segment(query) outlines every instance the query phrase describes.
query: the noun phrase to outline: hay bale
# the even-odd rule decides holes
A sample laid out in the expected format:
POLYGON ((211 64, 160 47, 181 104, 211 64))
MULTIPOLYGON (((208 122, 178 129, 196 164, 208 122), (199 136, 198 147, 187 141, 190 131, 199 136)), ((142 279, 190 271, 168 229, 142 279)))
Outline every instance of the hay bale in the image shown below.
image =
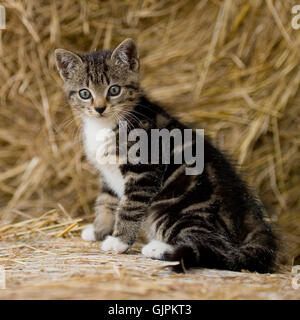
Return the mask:
POLYGON ((256 189, 265 204, 272 219, 279 222, 289 236, 292 256, 296 259, 300 253, 299 176, 300 167, 299 138, 299 106, 300 100, 298 88, 300 80, 299 57, 299 32, 291 28, 291 8, 297 1, 231 1, 129 1, 67 0, 63 1, 5 0, 0 3, 6 7, 8 29, 0 31, 0 149, 0 203, 3 223, 10 223, 25 217, 37 217, 50 210, 63 208, 71 218, 92 214, 92 205, 97 193, 97 179, 94 169, 85 161, 80 144, 80 122, 74 119, 61 91, 61 81, 56 71, 53 53, 56 47, 85 52, 96 49, 113 47, 126 37, 131 37, 137 40, 140 50, 144 86, 149 95, 183 120, 200 128, 204 127, 209 135, 239 163, 246 174, 246 180, 256 189))

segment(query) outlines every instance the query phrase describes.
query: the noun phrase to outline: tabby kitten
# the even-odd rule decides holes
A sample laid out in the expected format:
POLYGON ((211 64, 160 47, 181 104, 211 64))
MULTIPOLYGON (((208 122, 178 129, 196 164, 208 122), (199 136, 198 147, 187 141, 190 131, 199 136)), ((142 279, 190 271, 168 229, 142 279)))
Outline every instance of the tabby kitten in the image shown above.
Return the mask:
POLYGON ((204 169, 201 175, 186 175, 185 170, 187 164, 173 164, 174 150, 171 150, 171 164, 130 164, 108 164, 100 165, 96 158, 97 151, 104 142, 96 138, 98 131, 107 128, 118 135, 120 129, 118 119, 122 119, 128 122, 128 129, 142 128, 148 132, 152 129, 172 129, 177 128, 183 131, 187 127, 169 115, 146 97, 140 86, 139 59, 136 44, 132 39, 126 39, 114 50, 97 51, 87 54, 77 54, 61 49, 55 51, 56 63, 60 74, 64 82, 64 88, 70 104, 81 117, 83 122, 85 148, 87 157, 99 171, 101 178, 101 192, 95 205, 96 217, 94 223, 82 232, 82 237, 86 240, 103 240, 101 250, 122 253, 127 251, 134 242, 140 230, 146 230, 149 243, 143 247, 142 252, 146 257, 171 261, 181 261, 181 267, 204 267, 226 269, 238 271, 244 269, 265 273, 274 271, 278 248, 277 240, 270 226, 264 217, 264 210, 259 200, 253 196, 223 154, 206 139, 204 143, 204 169))

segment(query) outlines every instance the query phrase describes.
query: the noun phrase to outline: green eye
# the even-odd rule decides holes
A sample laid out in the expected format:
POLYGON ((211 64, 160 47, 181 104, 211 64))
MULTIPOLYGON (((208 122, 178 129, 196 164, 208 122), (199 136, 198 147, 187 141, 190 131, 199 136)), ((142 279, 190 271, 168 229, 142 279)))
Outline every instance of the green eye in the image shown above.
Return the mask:
POLYGON ((110 87, 108 91, 109 95, 112 96, 116 96, 120 94, 121 88, 121 87, 117 85, 114 85, 110 87))
POLYGON ((89 90, 85 89, 81 89, 79 92, 80 99, 81 98, 85 100, 90 99, 92 95, 91 94, 89 90))

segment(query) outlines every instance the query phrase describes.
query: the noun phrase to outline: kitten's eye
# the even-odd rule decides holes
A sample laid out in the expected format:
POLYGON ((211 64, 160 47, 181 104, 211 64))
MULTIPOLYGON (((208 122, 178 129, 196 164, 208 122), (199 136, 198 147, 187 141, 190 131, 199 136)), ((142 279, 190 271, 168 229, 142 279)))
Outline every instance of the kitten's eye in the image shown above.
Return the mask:
POLYGON ((80 99, 81 98, 85 100, 90 99, 92 95, 91 94, 89 90, 85 89, 81 89, 79 92, 80 99))
POLYGON ((108 91, 108 94, 111 96, 115 96, 119 95, 121 91, 121 87, 117 85, 114 85, 110 87, 108 91))

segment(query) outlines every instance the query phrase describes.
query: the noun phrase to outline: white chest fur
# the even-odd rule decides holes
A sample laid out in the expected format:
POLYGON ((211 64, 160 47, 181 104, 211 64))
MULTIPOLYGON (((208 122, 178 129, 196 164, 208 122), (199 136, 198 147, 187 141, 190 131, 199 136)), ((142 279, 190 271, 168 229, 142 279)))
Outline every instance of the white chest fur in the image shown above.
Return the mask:
POLYGON ((117 164, 101 164, 97 159, 99 152, 103 145, 105 140, 101 138, 101 134, 109 133, 109 130, 102 130, 105 129, 113 129, 114 123, 111 121, 103 119, 85 118, 83 119, 84 139, 84 143, 86 154, 88 158, 95 166, 101 173, 106 182, 111 189, 121 198, 124 192, 124 180, 122 175, 117 164))

